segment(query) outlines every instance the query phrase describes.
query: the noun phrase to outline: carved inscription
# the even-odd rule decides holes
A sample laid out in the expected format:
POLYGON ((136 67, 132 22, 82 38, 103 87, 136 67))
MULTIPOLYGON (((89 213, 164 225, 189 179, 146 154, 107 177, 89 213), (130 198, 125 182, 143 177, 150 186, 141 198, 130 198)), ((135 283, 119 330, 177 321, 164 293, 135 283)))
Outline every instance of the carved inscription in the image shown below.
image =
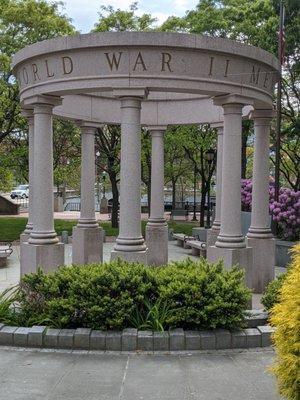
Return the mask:
MULTIPOLYGON (((169 74, 184 75, 189 76, 188 66, 192 66, 194 75, 194 68, 197 63, 197 59, 188 60, 189 54, 185 58, 174 51, 167 51, 153 52, 149 54, 146 50, 135 51, 129 54, 125 51, 109 51, 100 53, 100 63, 95 60, 92 65, 100 75, 108 72, 116 73, 121 70, 127 71, 128 65, 128 58, 130 57, 131 72, 150 72, 151 74, 157 72, 169 74)), ((268 89, 272 86, 271 72, 265 70, 257 64, 247 64, 245 68, 240 60, 227 59, 217 54, 211 55, 207 55, 199 53, 199 67, 198 71, 199 77, 206 77, 209 79, 224 79, 235 82, 242 82, 268 89), (242 72, 240 77, 236 63, 240 63, 242 72)), ((58 76, 71 75, 78 72, 80 77, 84 69, 84 60, 82 57, 77 60, 76 55, 72 56, 63 55, 54 61, 50 57, 46 59, 33 62, 24 66, 18 72, 18 76, 22 84, 29 85, 27 84, 43 81, 43 79, 50 79, 58 76)))

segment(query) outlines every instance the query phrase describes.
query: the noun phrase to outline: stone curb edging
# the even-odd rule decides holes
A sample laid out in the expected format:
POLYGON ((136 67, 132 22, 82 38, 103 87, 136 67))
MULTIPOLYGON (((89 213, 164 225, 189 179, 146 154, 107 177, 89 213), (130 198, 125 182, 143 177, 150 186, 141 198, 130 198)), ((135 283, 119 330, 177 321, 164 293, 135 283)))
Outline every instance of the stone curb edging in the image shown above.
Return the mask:
POLYGON ((0 345, 7 346, 34 347, 41 348, 113 351, 143 351, 148 352, 163 351, 167 352, 174 351, 211 350, 243 348, 266 347, 272 345, 271 338, 274 328, 268 325, 261 326, 234 331, 230 331, 225 329, 193 331, 178 329, 163 332, 143 331, 138 331, 137 329, 129 328, 122 331, 106 331, 93 330, 88 328, 66 329, 55 329, 44 326, 23 327, 9 326, 0 324, 0 345))

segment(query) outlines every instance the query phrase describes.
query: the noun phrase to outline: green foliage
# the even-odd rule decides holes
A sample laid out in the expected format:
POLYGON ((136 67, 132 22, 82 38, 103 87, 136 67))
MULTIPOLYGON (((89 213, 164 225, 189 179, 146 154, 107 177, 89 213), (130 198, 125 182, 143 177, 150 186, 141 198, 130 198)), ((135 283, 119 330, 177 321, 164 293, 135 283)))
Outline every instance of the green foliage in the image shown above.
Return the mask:
POLYGON ((177 309, 177 312, 169 316, 166 321, 169 326, 179 326, 188 329, 208 328, 207 329, 240 327, 244 318, 244 311, 247 307, 247 303, 250 297, 250 291, 246 289, 243 283, 244 275, 243 270, 235 268, 229 271, 223 268, 222 263, 210 264, 203 259, 196 263, 187 258, 183 261, 170 263, 167 267, 161 268, 159 274, 159 288, 160 298, 168 303, 171 309, 177 309))
POLYGON ((141 307, 135 306, 130 322, 132 326, 140 330, 145 330, 164 331, 167 325, 167 321, 176 313, 177 309, 171 309, 167 301, 163 301, 159 298, 152 302, 148 298, 145 298, 141 307))
POLYGON ((15 304, 17 297, 18 292, 18 288, 17 287, 13 287, 8 289, 7 289, 0 293, 0 321, 5 324, 8 323, 13 323, 18 321, 18 314, 16 310, 15 304))
POLYGON ((286 273, 284 273, 274 280, 269 283, 266 288, 262 298, 261 301, 267 311, 270 311, 273 307, 273 306, 279 302, 280 291, 284 282, 286 277, 286 273))
POLYGON ((244 278, 242 270, 235 268, 230 271, 225 270, 221 264, 210 264, 202 258, 196 263, 188 259, 158 268, 144 266, 136 263, 128 263, 121 260, 95 265, 63 267, 52 273, 44 274, 41 269, 37 273, 27 275, 22 279, 18 296, 20 307, 18 320, 20 325, 45 324, 54 327, 64 328, 87 327, 98 329, 121 329, 132 325, 142 329, 162 330, 172 327, 181 327, 189 329, 208 328, 233 328, 242 326, 250 293, 243 283, 244 278))
POLYGON ((300 306, 300 243, 293 248, 293 253, 292 262, 281 289, 279 297, 279 301, 273 308, 271 312, 271 322, 276 328, 273 338, 277 355, 273 371, 277 378, 280 394, 289 400, 300 400, 300 306))
POLYGON ((150 14, 143 14, 140 16, 136 14, 138 7, 136 1, 129 6, 129 11, 125 11, 120 9, 119 8, 115 10, 112 6, 101 6, 101 11, 99 14, 99 21, 95 25, 94 32, 116 31, 145 31, 154 29, 152 26, 156 19, 152 18, 150 14))

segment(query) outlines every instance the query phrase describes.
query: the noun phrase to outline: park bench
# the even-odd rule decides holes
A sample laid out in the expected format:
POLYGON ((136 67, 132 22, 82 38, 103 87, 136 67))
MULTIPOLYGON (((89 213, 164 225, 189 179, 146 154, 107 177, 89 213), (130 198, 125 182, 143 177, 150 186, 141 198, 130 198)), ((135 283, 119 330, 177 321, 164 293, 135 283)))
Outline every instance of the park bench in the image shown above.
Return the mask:
POLYGON ((186 220, 188 220, 188 214, 189 216, 188 209, 175 209, 171 211, 170 215, 170 219, 172 220, 176 219, 173 217, 181 216, 185 217, 186 220))
POLYGON ((173 238, 177 240, 177 245, 182 247, 185 248, 190 248, 190 246, 187 246, 186 243, 187 241, 191 241, 195 239, 193 236, 189 236, 184 234, 178 233, 173 233, 173 238))
POLYGON ((2 267, 6 266, 7 262, 7 258, 13 253, 12 244, 8 242, 0 242, 0 267, 2 267))
POLYGON ((192 249, 192 255, 206 257, 206 242, 204 242, 197 240, 190 240, 186 241, 186 246, 190 246, 188 247, 192 249))

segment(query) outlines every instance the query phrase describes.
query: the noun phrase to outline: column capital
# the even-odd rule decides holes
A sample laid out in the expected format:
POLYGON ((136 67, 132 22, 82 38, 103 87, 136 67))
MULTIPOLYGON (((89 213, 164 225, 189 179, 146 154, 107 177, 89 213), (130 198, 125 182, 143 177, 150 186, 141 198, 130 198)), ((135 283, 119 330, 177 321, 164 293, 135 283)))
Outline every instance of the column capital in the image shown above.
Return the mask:
POLYGON ((271 109, 255 109, 250 112, 249 119, 256 120, 261 119, 270 120, 276 116, 276 114, 275 110, 271 109))
POLYGON ((58 96, 44 95, 35 95, 25 99, 23 103, 25 109, 26 108, 32 108, 35 106, 43 105, 48 106, 54 108, 52 107, 58 106, 62 104, 62 98, 58 96))
POLYGON ((146 127, 148 131, 149 131, 152 136, 156 134, 157 133, 159 133, 159 135, 164 134, 167 129, 167 125, 149 125, 146 127))
POLYGON ((25 118, 26 118, 29 124, 34 122, 34 116, 33 109, 26 108, 22 108, 21 111, 21 115, 25 118))
POLYGON ((98 128, 102 128, 103 126, 104 125, 99 123, 77 120, 79 121, 75 121, 75 123, 80 129, 82 134, 95 134, 96 129, 98 128))
POLYGON ((113 95, 118 98, 122 99, 127 98, 136 98, 142 100, 147 98, 148 94, 148 89, 144 88, 121 88, 119 89, 114 89, 113 91, 113 95))
POLYGON ((217 106, 222 106, 232 104, 239 104, 243 106, 248 105, 252 105, 254 104, 254 100, 248 97, 236 94, 229 94, 227 95, 215 96, 213 99, 213 104, 217 106))
POLYGON ((223 120, 222 122, 218 122, 212 123, 211 122, 210 127, 217 130, 217 134, 219 135, 223 134, 224 126, 223 120))

